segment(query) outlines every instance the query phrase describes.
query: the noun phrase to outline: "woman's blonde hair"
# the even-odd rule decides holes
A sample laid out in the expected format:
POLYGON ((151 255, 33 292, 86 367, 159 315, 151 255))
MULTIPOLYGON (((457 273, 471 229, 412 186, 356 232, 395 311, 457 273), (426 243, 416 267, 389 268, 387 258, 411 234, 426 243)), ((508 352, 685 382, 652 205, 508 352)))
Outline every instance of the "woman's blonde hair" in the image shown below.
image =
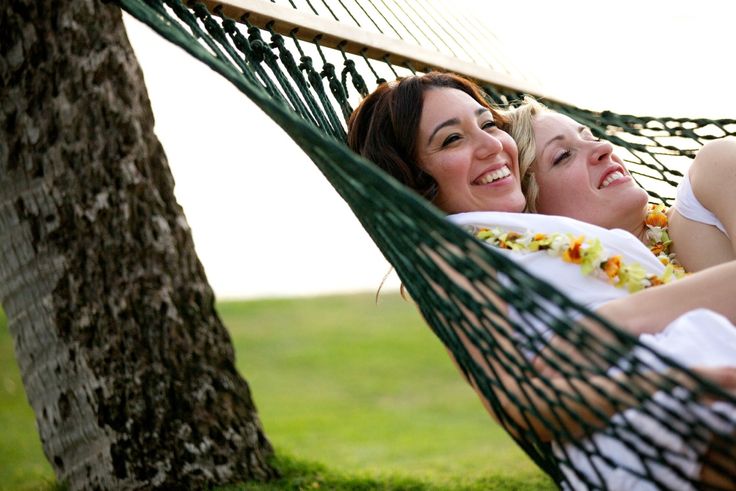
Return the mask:
POLYGON ((503 111, 508 121, 504 129, 510 134, 517 144, 522 191, 526 199, 526 206, 525 211, 535 213, 539 189, 534 176, 533 166, 536 159, 536 147, 533 126, 533 121, 536 116, 544 112, 551 111, 547 107, 527 95, 520 106, 503 111))

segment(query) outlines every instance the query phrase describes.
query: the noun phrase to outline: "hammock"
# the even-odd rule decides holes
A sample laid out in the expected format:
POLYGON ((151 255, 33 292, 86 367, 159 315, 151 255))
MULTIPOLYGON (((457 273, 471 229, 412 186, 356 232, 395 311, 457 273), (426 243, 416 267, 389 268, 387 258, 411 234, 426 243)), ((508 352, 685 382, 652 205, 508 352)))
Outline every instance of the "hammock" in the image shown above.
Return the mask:
MULTIPOLYGON (((534 90, 517 81, 503 60, 482 60, 465 48, 473 43, 460 32, 483 32, 476 24, 456 31, 447 26, 474 22, 440 10, 438 2, 417 3, 368 0, 306 1, 301 12, 292 0, 286 6, 259 0, 232 0, 226 5, 194 3, 187 7, 176 0, 115 0, 125 10, 229 80, 281 126, 310 157, 348 204, 395 270, 433 331, 451 352, 465 377, 483 396, 490 409, 518 443, 559 486, 577 479, 591 489, 606 489, 597 478, 570 470, 568 453, 554 448, 542 434, 546 430, 555 441, 575 442, 576 450, 594 459, 610 460, 580 436, 594 433, 612 419, 589 399, 604 399, 616 413, 634 406, 683 440, 729 456, 736 441, 730 433, 715 431, 700 420, 682 421, 677 410, 651 396, 656 391, 671 393, 684 406, 708 394, 736 403, 736 399, 671 360, 650 351, 652 359, 670 368, 663 373, 630 354, 633 347, 649 352, 631 336, 609 324, 449 222, 433 207, 345 146, 345 120, 357 102, 377 84, 400 75, 442 68, 463 73, 481 82, 489 97, 503 106, 534 90), (507 304, 527 320, 541 321, 588 356, 582 363, 552 349, 547 360, 568 384, 565 389, 540 381, 522 352, 540 341, 505 314, 507 304), (595 336, 575 321, 581 315, 610 334, 610 340, 595 336), (376 42, 359 44, 344 37, 356 30, 371 31, 376 42), (623 359, 629 360, 619 379, 605 377, 607 368, 623 359), (499 384, 499 373, 512 374, 516 388, 499 384), (426 44, 428 38, 434 47, 432 54, 406 47, 426 44), (506 411, 510 400, 519 414, 506 411), (446 24, 435 19, 454 19, 446 24), (390 35, 394 42, 380 41, 390 35)), ((668 204, 689 160, 705 141, 736 133, 736 121, 638 117, 607 112, 591 112, 548 99, 545 104, 578 120, 618 147, 637 181, 649 190, 652 200, 668 204)), ((616 424, 622 435, 635 435, 641 445, 630 445, 647 463, 635 473, 662 486, 661 467, 701 489, 708 488, 669 463, 678 451, 664 448, 626 419, 616 424)), ((736 471, 728 463, 713 466, 736 481, 736 471)))

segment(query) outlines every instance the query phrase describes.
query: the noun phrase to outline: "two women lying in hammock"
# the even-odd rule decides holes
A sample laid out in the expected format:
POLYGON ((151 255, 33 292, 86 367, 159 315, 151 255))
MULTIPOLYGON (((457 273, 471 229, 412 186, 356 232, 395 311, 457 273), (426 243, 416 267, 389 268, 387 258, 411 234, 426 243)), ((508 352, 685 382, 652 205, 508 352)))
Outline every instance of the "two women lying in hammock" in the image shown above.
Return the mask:
MULTIPOLYGON (((725 389, 736 391, 736 307, 732 299, 736 286, 736 262, 732 261, 673 282, 672 264, 667 267, 633 234, 612 228, 645 231, 647 193, 636 186, 609 143, 597 141, 587 129, 567 126, 538 124, 536 140, 543 142, 538 151, 532 150, 535 173, 538 183, 565 194, 548 194, 542 188, 537 204, 574 199, 577 192, 585 199, 569 209, 608 228, 562 217, 522 214, 527 202, 522 192, 518 145, 504 130, 510 119, 488 106, 477 87, 463 79, 447 74, 431 74, 382 85, 366 98, 350 118, 348 139, 351 147, 451 215, 450 220, 473 229, 478 236, 582 304, 639 337, 642 342, 671 357, 725 389), (668 284, 630 294, 630 290, 663 283, 668 284), (575 257, 574 251, 596 251, 593 255, 575 257), (605 269, 588 268, 591 261, 605 269)), ((723 403, 703 404, 678 400, 669 393, 658 392, 651 397, 685 419, 712 418, 706 444, 684 439, 633 401, 630 410, 611 404, 605 394, 619 391, 620 366, 611 366, 608 375, 581 380, 559 376, 544 363, 545 344, 525 354, 535 359, 539 377, 525 382, 536 387, 531 392, 500 363, 484 359, 515 400, 499 394, 502 406, 517 427, 530 429, 542 438, 552 441, 568 486, 587 490, 587 485, 614 489, 656 489, 653 483, 673 489, 691 489, 694 480, 734 490, 736 450, 713 450, 721 435, 732 435, 736 424, 735 407, 723 403), (581 394, 581 404, 571 398, 569 414, 562 414, 535 394, 551 390, 551 396, 561 393, 581 394), (585 434, 575 413, 597 423, 597 432, 585 434), (524 412, 518 407, 521 400, 541 410, 541 416, 524 412), (625 429, 638 427, 638 443, 625 429), (577 438, 556 442, 564 433, 577 438), (554 420, 564 431, 547 426, 554 420)), ((537 322, 527 325, 550 344, 567 344, 537 322)), ((723 260, 733 257, 732 249, 717 257, 723 260)), ((655 226, 663 226, 661 214, 657 214, 655 226)), ((653 361, 648 368, 665 371, 653 361)), ((566 346, 572 354, 576 346, 566 346)))

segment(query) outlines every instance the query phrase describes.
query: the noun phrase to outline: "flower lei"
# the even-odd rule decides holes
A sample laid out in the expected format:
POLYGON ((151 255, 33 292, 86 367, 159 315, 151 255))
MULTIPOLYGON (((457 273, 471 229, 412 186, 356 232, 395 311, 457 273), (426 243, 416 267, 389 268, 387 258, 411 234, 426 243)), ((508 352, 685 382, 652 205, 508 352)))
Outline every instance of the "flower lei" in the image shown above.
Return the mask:
POLYGON ((666 266, 671 265, 676 270, 684 274, 684 268, 674 259, 674 254, 670 252, 672 242, 668 234, 668 218, 666 214, 667 208, 661 204, 649 204, 645 221, 647 229, 645 236, 648 242, 647 245, 652 253, 666 266))
POLYGON ((505 231, 498 228, 474 228, 473 233, 479 239, 499 248, 529 253, 544 251, 551 255, 560 257, 563 261, 574 264, 579 264, 584 275, 590 275, 607 281, 615 287, 624 288, 631 292, 667 283, 685 275, 684 269, 675 262, 669 251, 671 244, 667 231, 667 220, 663 205, 651 205, 645 221, 648 228, 647 234, 650 249, 665 266, 665 272, 661 275, 650 274, 638 263, 627 264, 622 261, 622 255, 609 255, 598 239, 587 239, 583 235, 576 237, 572 234, 556 233, 541 233, 505 231))

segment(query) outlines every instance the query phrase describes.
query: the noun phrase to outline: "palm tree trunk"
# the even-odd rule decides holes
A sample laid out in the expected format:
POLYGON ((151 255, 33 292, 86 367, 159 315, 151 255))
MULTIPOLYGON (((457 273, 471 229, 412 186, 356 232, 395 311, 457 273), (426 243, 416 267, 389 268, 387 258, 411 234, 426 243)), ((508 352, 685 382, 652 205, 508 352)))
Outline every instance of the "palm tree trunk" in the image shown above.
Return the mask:
POLYGON ((162 148, 153 132, 153 117, 140 70, 126 37, 119 9, 89 0, 66 2, 12 0, 0 6, 0 301, 6 313, 28 399, 35 413, 44 450, 59 479, 74 489, 189 488, 276 475, 267 461, 273 451, 262 430, 248 386, 235 370, 233 345, 214 308, 214 296, 194 250, 190 229, 173 193, 174 183, 162 148))

